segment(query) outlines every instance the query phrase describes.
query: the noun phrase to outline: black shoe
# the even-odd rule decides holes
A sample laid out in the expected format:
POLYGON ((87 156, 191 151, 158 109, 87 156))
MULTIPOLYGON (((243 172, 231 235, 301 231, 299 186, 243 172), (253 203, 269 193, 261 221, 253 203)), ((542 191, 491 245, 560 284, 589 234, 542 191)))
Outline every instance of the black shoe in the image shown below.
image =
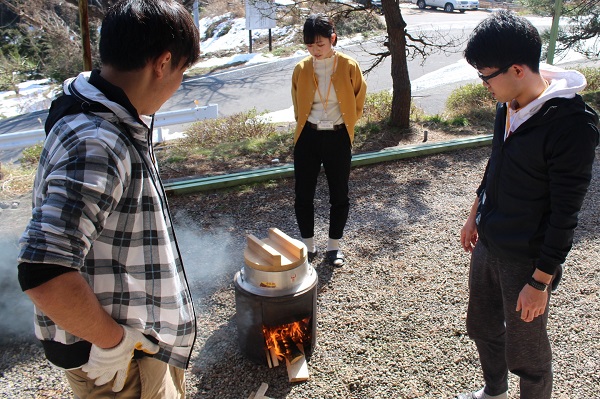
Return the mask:
POLYGON ((315 250, 315 252, 308 252, 307 257, 309 263, 312 263, 314 259, 315 259, 318 254, 318 251, 315 250))
POLYGON ((344 265, 345 261, 344 255, 343 254, 341 250, 330 250, 332 251, 327 251, 326 256, 327 259, 330 265, 337 267, 340 267, 344 265))

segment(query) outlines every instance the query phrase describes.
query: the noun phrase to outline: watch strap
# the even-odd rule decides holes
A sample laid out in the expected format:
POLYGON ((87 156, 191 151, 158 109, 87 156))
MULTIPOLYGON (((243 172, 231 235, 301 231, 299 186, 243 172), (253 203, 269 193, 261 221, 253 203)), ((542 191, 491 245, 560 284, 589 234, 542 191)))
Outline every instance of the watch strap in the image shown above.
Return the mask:
POLYGON ((538 281, 533 278, 533 276, 532 275, 528 281, 528 284, 534 288, 540 291, 545 292, 548 290, 550 284, 546 284, 538 281))

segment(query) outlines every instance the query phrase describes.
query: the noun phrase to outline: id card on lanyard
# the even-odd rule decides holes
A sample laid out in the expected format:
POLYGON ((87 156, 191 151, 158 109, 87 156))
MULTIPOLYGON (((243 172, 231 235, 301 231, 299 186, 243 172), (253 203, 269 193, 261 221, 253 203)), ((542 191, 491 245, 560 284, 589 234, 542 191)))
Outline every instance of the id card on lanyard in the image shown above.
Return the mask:
MULTIPOLYGON (((333 74, 336 70, 337 62, 337 54, 334 54, 334 59, 332 71, 329 77, 329 81, 326 96, 324 101, 323 99, 317 79, 315 71, 316 70, 314 60, 313 61, 313 77, 314 83, 316 87, 319 98, 324 107, 323 118, 317 122, 317 130, 334 130, 334 121, 328 119, 327 109, 332 83, 332 78, 333 74)), ((325 69, 325 75, 327 75, 327 71, 325 69)), ((326 63, 325 66, 326 69, 326 63)))

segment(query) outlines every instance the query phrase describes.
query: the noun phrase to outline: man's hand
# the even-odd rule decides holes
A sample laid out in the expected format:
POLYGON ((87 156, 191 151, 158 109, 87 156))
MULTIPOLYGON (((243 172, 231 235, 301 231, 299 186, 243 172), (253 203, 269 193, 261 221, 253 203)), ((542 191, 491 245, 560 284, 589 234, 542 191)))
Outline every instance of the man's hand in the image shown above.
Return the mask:
POLYGON ((82 371, 86 372, 89 378, 95 380, 95 386, 103 385, 115 378, 112 389, 113 392, 119 392, 123 389, 132 357, 135 349, 142 350, 147 353, 153 354, 158 352, 159 346, 150 341, 140 332, 130 327, 123 325, 124 334, 120 343, 115 347, 108 349, 103 349, 95 345, 92 346, 88 362, 82 366, 82 371))
POLYGON ((460 232, 460 237, 461 245, 466 252, 472 252, 476 243, 477 243, 478 237, 476 221, 476 215, 479 201, 477 197, 471 207, 470 213, 463 227, 460 232))
POLYGON ((476 243, 477 243, 478 237, 477 229, 474 219, 473 221, 470 217, 465 223, 463 227, 460 232, 460 238, 461 244, 463 248, 466 252, 472 252, 476 243))
POLYGON ((521 311, 521 319, 526 322, 530 322, 540 315, 544 314, 548 300, 548 292, 544 292, 536 289, 528 284, 525 284, 519 295, 516 310, 517 312, 521 311))

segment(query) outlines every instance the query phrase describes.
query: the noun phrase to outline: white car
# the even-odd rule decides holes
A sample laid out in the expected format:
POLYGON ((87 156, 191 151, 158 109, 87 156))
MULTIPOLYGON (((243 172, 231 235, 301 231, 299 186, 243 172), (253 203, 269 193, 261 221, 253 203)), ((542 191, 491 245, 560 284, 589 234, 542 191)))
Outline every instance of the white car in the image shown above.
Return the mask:
POLYGON ((466 10, 477 10, 479 6, 479 0, 410 0, 415 4, 421 9, 423 9, 427 7, 431 7, 433 9, 439 8, 443 8, 447 12, 452 12, 455 10, 459 10, 462 14, 466 10))
POLYGON ((381 0, 356 0, 357 3, 364 6, 368 8, 372 8, 374 9, 381 14, 382 12, 382 5, 381 0))

